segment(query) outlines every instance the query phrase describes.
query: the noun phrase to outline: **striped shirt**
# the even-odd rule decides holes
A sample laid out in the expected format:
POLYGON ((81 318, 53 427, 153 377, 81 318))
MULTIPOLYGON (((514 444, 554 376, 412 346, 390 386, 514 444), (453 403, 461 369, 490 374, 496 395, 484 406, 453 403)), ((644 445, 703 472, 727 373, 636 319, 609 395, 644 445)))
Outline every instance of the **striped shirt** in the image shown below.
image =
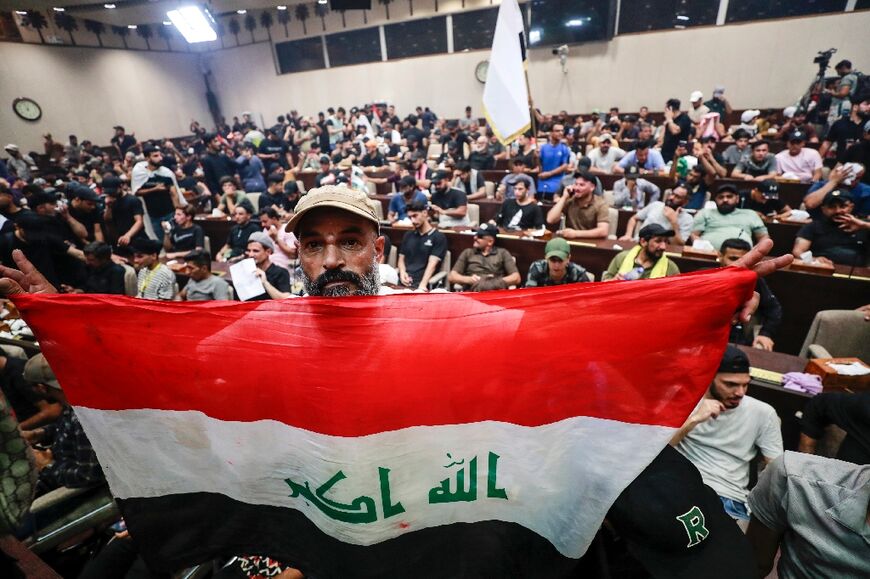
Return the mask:
POLYGON ((173 300, 175 292, 175 275, 165 264, 157 264, 154 269, 142 268, 138 271, 137 280, 137 298, 156 300, 173 300))

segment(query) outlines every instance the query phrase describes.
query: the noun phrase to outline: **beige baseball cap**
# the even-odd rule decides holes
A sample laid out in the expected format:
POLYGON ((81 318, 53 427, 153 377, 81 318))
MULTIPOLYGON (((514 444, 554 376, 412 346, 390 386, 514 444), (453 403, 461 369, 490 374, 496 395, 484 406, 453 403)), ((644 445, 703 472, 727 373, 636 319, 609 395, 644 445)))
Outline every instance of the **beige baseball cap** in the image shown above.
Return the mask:
POLYGON ((62 389, 47 361, 42 353, 41 353, 29 359, 25 365, 23 372, 23 376, 26 381, 33 383, 40 383, 56 389, 62 389))
POLYGON ((374 223, 379 230, 379 222, 366 194, 352 189, 346 186, 327 185, 309 190, 300 200, 296 206, 295 213, 286 226, 286 231, 296 233, 301 218, 311 210, 324 207, 331 207, 344 210, 369 220, 374 223))

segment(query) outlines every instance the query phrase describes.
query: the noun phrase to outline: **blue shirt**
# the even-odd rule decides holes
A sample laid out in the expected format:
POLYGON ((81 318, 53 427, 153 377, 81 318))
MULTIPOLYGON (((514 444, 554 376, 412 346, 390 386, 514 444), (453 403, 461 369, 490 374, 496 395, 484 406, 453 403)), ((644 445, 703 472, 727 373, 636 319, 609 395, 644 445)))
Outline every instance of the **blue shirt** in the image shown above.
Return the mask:
MULTIPOLYGON (((648 151, 648 156, 646 161, 641 168, 648 170, 657 170, 665 168, 665 163, 660 152, 651 148, 648 151)), ((636 154, 636 150, 632 150, 625 155, 619 162, 619 167, 623 169, 633 166, 637 166, 636 154)))
POLYGON ((242 182, 243 188, 246 192, 262 192, 266 191, 267 187, 262 175, 263 167, 263 163, 258 157, 254 156, 250 159, 241 156, 236 159, 236 162, 239 166, 239 175, 242 182))
MULTIPOLYGON (((860 181, 847 191, 849 191, 853 199, 855 205, 853 213, 857 216, 866 216, 870 215, 870 186, 860 181)), ((807 195, 816 191, 828 183, 826 181, 819 181, 812 184, 808 190, 807 195)), ((821 216, 821 206, 811 209, 807 209, 810 216, 815 219, 821 216)), ((845 186, 841 189, 847 189, 845 186)))
MULTIPOLYGON (((393 196, 390 201, 388 209, 388 212, 393 212, 397 214, 397 220, 407 219, 407 205, 404 196, 400 193, 393 196)), ((418 202, 427 203, 428 201, 424 193, 418 190, 414 194, 412 202, 418 202)))
MULTIPOLYGON (((541 147, 540 152, 541 168, 542 172, 551 171, 564 164, 568 163, 570 159, 570 149, 564 144, 553 145, 550 143, 546 143, 541 147)), ((555 174, 548 178, 544 179, 539 178, 538 183, 538 191, 545 193, 554 193, 559 190, 562 178, 565 174, 555 174)))

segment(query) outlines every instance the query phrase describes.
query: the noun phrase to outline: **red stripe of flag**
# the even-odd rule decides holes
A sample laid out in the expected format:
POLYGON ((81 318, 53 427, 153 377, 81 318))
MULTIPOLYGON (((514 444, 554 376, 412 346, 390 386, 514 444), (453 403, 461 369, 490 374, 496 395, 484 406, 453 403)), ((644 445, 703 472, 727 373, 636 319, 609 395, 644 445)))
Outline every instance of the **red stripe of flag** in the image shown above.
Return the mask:
POLYGON ((198 410, 221 420, 244 421, 271 419, 319 433, 342 436, 358 436, 414 426, 470 423, 489 419, 536 427, 578 415, 677 428, 709 385, 728 335, 730 316, 751 292, 756 274, 731 268, 664 279, 475 294, 409 295, 367 298, 304 299, 242 304, 225 302, 161 303, 121 297, 74 295, 16 297, 15 302, 33 329, 72 404, 109 410, 136 409, 198 410))

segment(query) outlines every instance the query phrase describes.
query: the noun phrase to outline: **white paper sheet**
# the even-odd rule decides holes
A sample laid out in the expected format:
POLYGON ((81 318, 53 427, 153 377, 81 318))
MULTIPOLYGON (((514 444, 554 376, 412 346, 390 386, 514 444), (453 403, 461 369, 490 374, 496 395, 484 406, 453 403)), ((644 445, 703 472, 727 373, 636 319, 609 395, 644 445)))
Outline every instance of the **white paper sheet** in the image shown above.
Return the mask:
POLYGON ((241 301, 246 301, 253 297, 263 294, 266 290, 259 278, 255 275, 256 265, 255 260, 248 258, 231 265, 229 269, 235 291, 241 301))

